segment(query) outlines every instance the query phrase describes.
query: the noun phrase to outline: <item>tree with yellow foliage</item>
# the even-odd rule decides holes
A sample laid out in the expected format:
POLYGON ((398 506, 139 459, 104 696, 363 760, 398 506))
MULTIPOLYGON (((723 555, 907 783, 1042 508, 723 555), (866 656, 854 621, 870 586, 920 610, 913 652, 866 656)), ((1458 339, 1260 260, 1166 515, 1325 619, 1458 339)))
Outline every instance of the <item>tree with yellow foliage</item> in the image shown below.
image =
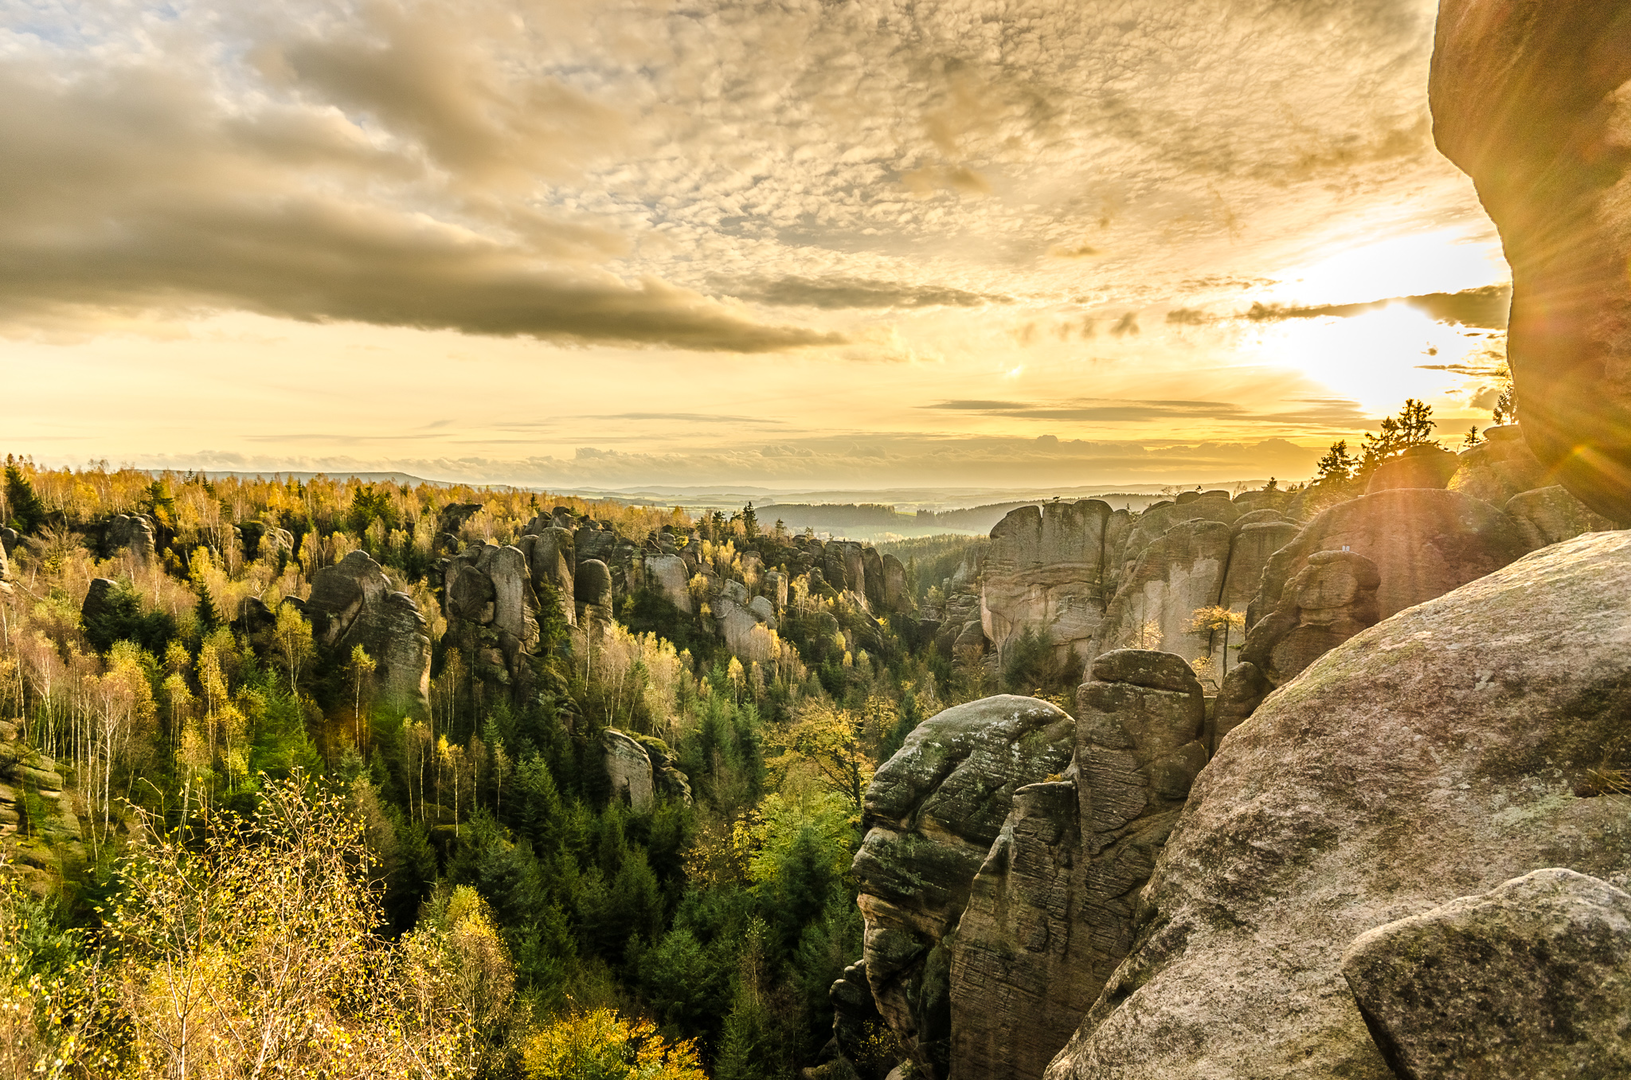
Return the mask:
POLYGON ((623 1019, 612 1009, 600 1008, 584 1012, 574 1012, 556 1018, 526 1041, 522 1057, 527 1080, 706 1080, 693 1040, 670 1043, 661 1037, 652 1021, 623 1019))
POLYGON ((482 1025, 509 1003, 508 959, 481 904, 467 897, 449 922, 394 944, 376 934, 385 921, 369 872, 372 862, 359 825, 337 795, 307 795, 305 777, 297 773, 286 781, 267 781, 252 822, 217 816, 203 836, 186 843, 150 817, 121 869, 125 891, 114 908, 102 912, 111 954, 113 1030, 120 1030, 127 1075, 192 1080, 253 1076, 472 1077, 481 1057, 482 1025), (472 970, 486 999, 479 1008, 469 1004, 472 970))

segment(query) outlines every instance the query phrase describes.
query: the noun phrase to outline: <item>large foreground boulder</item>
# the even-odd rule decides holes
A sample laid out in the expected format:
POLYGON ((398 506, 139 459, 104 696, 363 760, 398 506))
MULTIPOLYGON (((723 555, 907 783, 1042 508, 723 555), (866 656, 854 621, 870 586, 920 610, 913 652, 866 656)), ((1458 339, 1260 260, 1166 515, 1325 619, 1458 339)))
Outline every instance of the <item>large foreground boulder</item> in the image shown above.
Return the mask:
POLYGON ((1394 1080, 1340 972, 1343 952, 1358 935, 1545 867, 1562 867, 1624 885, 1631 877, 1631 818, 1622 799, 1598 795, 1602 772, 1631 768, 1631 535, 1601 532, 1563 542, 1372 627, 1317 660, 1228 735, 1198 780, 1141 896, 1137 943, 1047 1074, 1053 1080, 1266 1080, 1295 1077, 1394 1080))
POLYGON ((1618 521, 1631 520, 1631 281, 1625 272, 1631 257, 1631 182, 1626 178, 1625 102, 1619 91, 1631 77, 1631 3, 1626 0, 1441 0, 1430 87, 1435 139, 1440 150, 1473 178, 1481 201, 1499 229, 1514 281, 1507 350, 1521 410, 1523 434, 1543 466, 1592 508, 1618 521))
POLYGON ((1358 938, 1343 958, 1342 969, 1380 1050, 1398 1075, 1416 1080, 1457 1080, 1466 1076, 1543 1080, 1631 1075, 1631 895, 1599 879, 1555 868, 1535 871, 1484 894, 1461 898, 1427 913, 1377 927, 1358 938))

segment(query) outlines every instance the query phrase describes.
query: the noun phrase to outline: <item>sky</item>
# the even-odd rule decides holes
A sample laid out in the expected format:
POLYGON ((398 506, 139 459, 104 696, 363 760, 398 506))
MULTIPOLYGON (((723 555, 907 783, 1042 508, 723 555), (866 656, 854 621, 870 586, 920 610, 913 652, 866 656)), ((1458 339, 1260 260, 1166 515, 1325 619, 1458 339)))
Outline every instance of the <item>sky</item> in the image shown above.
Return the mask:
POLYGON ((1507 265, 1469 181, 1434 150, 1426 94, 1435 0, 691 0, 444 0, 310 3, 0 0, 0 449, 55 464, 228 469, 396 469, 429 478, 570 488, 754 484, 774 489, 1176 484, 1307 477, 1326 445, 1356 438, 1412 396, 1431 403, 1447 441, 1488 418, 1504 341, 1507 265))

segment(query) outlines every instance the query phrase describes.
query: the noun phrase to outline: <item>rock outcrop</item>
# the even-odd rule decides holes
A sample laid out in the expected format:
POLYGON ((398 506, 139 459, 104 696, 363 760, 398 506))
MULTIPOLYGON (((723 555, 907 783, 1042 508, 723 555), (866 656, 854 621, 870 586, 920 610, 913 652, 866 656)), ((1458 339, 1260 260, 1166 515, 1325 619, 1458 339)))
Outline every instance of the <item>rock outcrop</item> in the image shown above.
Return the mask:
POLYGON ((1372 494, 1331 507, 1311 520, 1293 542, 1271 557, 1247 616, 1249 629, 1278 605, 1284 592, 1315 552, 1351 550, 1374 563, 1379 577, 1376 598, 1380 618, 1386 618, 1406 608, 1441 595, 1508 564, 1532 549, 1516 522, 1494 506, 1457 492, 1426 489, 1395 489, 1372 494))
POLYGON ((145 515, 135 514, 119 514, 108 521, 103 533, 103 551, 110 558, 122 551, 128 551, 139 565, 148 565, 156 554, 156 535, 152 520, 145 515))
POLYGON ((1412 447, 1378 465, 1368 481, 1366 493, 1371 494, 1387 490, 1413 488, 1445 488, 1461 466, 1455 454, 1431 443, 1412 447))
POLYGON ((1054 1080, 1222 1080, 1320 1076, 1393 1080, 1340 971, 1343 949, 1365 931, 1489 889, 1540 867, 1562 867, 1624 885, 1631 877, 1631 822, 1620 800, 1596 795, 1601 771, 1631 768, 1631 628, 1622 598, 1631 594, 1631 535, 1603 532, 1553 545, 1365 631, 1320 658, 1227 736, 1198 780, 1141 896, 1137 942, 1048 1074, 1054 1080))
POLYGON ((1514 279, 1507 348, 1527 443, 1561 483, 1596 511, 1618 521, 1631 520, 1631 334, 1631 285, 1625 270, 1631 259, 1631 185, 1624 132, 1629 106, 1621 88, 1631 79, 1631 51, 1623 47, 1631 28, 1631 4, 1618 0, 1441 1, 1430 85, 1435 140, 1441 152, 1473 178, 1481 201, 1499 230, 1514 279))
POLYGON ((1504 511, 1516 522, 1526 542, 1536 548, 1546 546, 1589 532, 1611 531, 1617 527, 1614 523, 1592 511, 1560 485, 1518 493, 1505 504, 1504 511))
POLYGON ((1241 651, 1241 662, 1251 665, 1273 686, 1284 685, 1323 654, 1381 620, 1377 592, 1382 579, 1374 562, 1351 550, 1324 550, 1313 552, 1291 583, 1283 590, 1278 606, 1252 627, 1241 651))
MULTIPOLYGON (((1211 637, 1191 631, 1192 614, 1198 609, 1216 606, 1223 592, 1234 532, 1227 522, 1198 517, 1183 521, 1151 540, 1128 571, 1104 619, 1095 647, 1094 653, 1129 647, 1157 649, 1194 660, 1211 652, 1211 637)), ((1229 505, 1226 501, 1212 499, 1199 502, 1229 505)))
POLYGON ((9 859, 29 871, 44 871, 51 875, 59 869, 58 848, 76 851, 81 840, 81 826, 69 798, 64 795, 64 779, 53 760, 20 741, 17 726, 0 720, 0 841, 9 859))
POLYGON ((613 797, 625 799, 635 811, 649 810, 655 800, 655 784, 652 760, 643 746, 625 733, 608 727, 601 732, 602 759, 609 779, 613 797))
POLYGON ((1483 432, 1484 440, 1480 445, 1460 452, 1457 469, 1447 487, 1499 507, 1519 493, 1555 484, 1524 441, 1518 425, 1504 425, 1488 428, 1483 432))
POLYGON ((951 957, 951 1077, 955 1080, 1035 1080, 1063 1045, 1133 943, 1134 902, 1207 754, 1199 741, 1205 708, 1200 684, 1186 662, 1174 655, 1125 649, 1100 656, 1078 695, 1074 763, 1067 778, 1018 788, 1010 812, 972 884, 970 899, 949 942, 951 957))
POLYGON ((945 939, 961 918, 973 881, 1009 815, 1015 791, 1060 775, 1070 760, 1076 724, 1061 709, 1037 699, 1004 695, 952 707, 923 722, 909 735, 901 750, 877 771, 865 797, 865 838, 854 863, 866 925, 864 953, 867 979, 879 1009, 916 1065, 929 1077, 946 1078, 951 1060, 950 949, 945 939))
POLYGON ((312 592, 300 608, 312 623, 314 640, 344 656, 359 644, 376 663, 374 678, 381 704, 410 711, 417 716, 427 716, 431 650, 426 621, 414 600, 406 593, 394 590, 380 565, 364 551, 353 551, 335 565, 317 570, 312 577, 312 592))
POLYGON ((1094 499, 1071 503, 1051 503, 1015 509, 991 530, 992 543, 984 558, 984 580, 980 598, 983 634, 1000 650, 1026 629, 1036 632, 1060 649, 1074 650, 1087 660, 1115 587, 1119 563, 1120 549, 1129 527, 1128 515, 1094 499))
POLYGON ((1382 1054, 1397 1075, 1418 1080, 1459 1080, 1463 1077, 1565 1078, 1631 1075, 1631 895, 1599 879, 1555 868, 1538 870, 1480 895, 1461 898, 1428 912, 1381 926, 1360 936, 1342 958, 1342 972, 1382 1054))

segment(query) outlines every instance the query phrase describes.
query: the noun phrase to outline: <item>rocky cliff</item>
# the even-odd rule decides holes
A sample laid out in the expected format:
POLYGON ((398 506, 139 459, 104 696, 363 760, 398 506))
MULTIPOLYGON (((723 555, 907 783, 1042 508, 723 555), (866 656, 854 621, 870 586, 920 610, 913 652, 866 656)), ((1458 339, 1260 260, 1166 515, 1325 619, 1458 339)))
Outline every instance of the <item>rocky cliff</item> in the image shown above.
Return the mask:
POLYGON ((1598 778, 1631 766, 1631 729, 1624 720, 1631 677, 1631 627, 1620 601, 1631 589, 1631 536, 1606 532, 1558 544, 1373 627, 1326 654, 1268 700, 1224 742, 1199 779, 1143 893, 1137 943, 1048 1073, 1049 1078, 1393 1077, 1342 974, 1343 953, 1362 934, 1544 867, 1563 867, 1623 885, 1631 880, 1631 822, 1620 799, 1602 796, 1598 778))

